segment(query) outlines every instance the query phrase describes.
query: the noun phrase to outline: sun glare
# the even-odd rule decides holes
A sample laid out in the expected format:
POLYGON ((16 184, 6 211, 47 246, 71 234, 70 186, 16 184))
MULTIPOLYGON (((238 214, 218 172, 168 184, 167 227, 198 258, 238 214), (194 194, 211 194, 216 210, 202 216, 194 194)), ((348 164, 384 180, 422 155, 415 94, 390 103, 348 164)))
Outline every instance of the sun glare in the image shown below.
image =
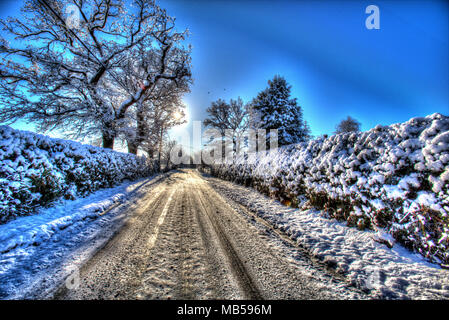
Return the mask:
POLYGON ((177 121, 182 120, 184 120, 184 123, 181 124, 173 127, 172 130, 173 133, 177 133, 181 132, 187 127, 190 120, 189 108, 185 108, 184 111, 184 113, 180 112, 176 112, 173 114, 173 118, 177 121))
POLYGON ((173 118, 178 121, 179 120, 181 120, 183 118, 183 114, 179 112, 175 112, 173 115, 173 118))

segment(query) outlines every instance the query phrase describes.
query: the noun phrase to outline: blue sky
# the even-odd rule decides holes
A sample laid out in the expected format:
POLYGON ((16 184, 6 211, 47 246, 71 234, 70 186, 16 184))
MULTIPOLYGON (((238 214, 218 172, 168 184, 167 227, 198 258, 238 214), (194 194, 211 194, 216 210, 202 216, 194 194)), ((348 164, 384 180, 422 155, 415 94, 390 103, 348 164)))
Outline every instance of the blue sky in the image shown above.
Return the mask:
MULTIPOLYGON (((338 121, 350 115, 362 122, 362 129, 367 130, 378 124, 386 125, 437 112, 449 115, 449 6, 447 1, 302 1, 216 0, 163 0, 158 3, 177 19, 178 29, 189 28, 192 34, 190 40, 193 46, 193 74, 195 81, 191 92, 184 97, 190 113, 189 120, 202 120, 206 117, 205 109, 217 98, 231 99, 240 96, 247 102, 267 86, 267 81, 277 74, 283 75, 292 86, 292 94, 303 108, 305 118, 309 123, 314 134, 332 133, 338 121), (372 3, 380 8, 380 30, 366 30, 365 25, 365 8, 372 3)), ((18 12, 19 2, 7 1, 0 6, 2 18, 18 12)))
POLYGON ((350 115, 362 122, 362 129, 367 130, 378 124, 389 124, 404 121, 416 116, 423 116, 436 112, 449 114, 449 94, 448 3, 443 1, 265 1, 165 0, 160 3, 176 18, 179 27, 187 26, 192 32, 194 85, 191 93, 184 98, 191 110, 191 120, 202 120, 211 101, 220 98, 230 99, 239 96, 248 101, 267 86, 266 82, 276 74, 282 74, 292 86, 293 96, 297 98, 315 135, 333 132, 338 121, 350 115), (380 8, 380 30, 367 30, 365 26, 365 7, 374 3, 380 8))

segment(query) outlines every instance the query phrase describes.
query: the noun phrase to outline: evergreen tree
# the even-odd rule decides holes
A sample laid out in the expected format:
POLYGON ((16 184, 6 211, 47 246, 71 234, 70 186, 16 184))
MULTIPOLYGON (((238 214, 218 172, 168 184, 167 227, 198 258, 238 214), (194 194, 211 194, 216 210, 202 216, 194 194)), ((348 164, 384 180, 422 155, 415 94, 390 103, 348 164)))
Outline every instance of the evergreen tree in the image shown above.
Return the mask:
POLYGON ((291 98, 291 87, 283 77, 276 75, 273 79, 268 81, 268 88, 258 94, 252 103, 252 113, 257 116, 258 128, 267 130, 267 143, 269 136, 269 129, 278 129, 278 145, 280 146, 297 143, 310 139, 310 129, 307 123, 303 118, 302 109, 298 104, 296 98, 291 98))

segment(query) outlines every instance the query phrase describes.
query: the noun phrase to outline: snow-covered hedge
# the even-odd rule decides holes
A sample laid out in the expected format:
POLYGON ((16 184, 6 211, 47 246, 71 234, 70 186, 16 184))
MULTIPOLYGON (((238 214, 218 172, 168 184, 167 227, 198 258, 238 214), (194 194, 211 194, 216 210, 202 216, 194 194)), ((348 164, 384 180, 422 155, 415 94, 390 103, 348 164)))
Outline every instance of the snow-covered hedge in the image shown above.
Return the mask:
POLYGON ((423 118, 414 118, 404 123, 387 126, 378 126, 367 132, 339 134, 326 138, 320 138, 274 151, 252 154, 247 157, 241 156, 231 163, 217 164, 210 167, 213 175, 252 187, 281 201, 285 204, 301 207, 316 207, 325 211, 331 217, 347 221, 348 225, 363 228, 379 229, 392 235, 395 239, 409 248, 419 252, 434 262, 449 264, 449 117, 437 113, 423 118))
POLYGON ((128 154, 82 144, 77 142, 51 138, 41 135, 23 131, 15 130, 7 126, 0 126, 0 224, 14 217, 32 213, 35 207, 45 205, 58 198, 72 199, 78 196, 84 196, 98 189, 113 186, 127 179, 134 179, 152 174, 155 169, 154 165, 143 157, 138 157, 128 154))

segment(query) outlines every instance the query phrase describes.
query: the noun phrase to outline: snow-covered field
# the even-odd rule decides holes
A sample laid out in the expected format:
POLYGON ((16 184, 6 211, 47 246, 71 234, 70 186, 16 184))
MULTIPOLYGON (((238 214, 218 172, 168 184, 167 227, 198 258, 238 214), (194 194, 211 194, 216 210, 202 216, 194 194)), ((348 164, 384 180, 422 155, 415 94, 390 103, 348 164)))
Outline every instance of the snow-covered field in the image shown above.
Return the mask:
POLYGON ((391 245, 397 240, 407 248, 417 251, 434 263, 449 264, 449 117, 439 114, 434 114, 423 118, 414 118, 406 122, 389 126, 378 126, 366 132, 338 134, 327 138, 322 137, 305 143, 282 148, 272 151, 240 156, 232 162, 216 164, 209 167, 212 174, 218 177, 253 187, 259 191, 281 201, 285 204, 305 209, 314 207, 326 211, 329 218, 335 218, 359 229, 369 228, 378 231, 382 236, 379 240, 391 245))
POLYGON ((133 155, 81 144, 77 142, 53 138, 29 132, 15 130, 7 126, 0 126, 0 224, 15 217, 30 214, 40 206, 47 205, 59 198, 74 199, 79 196, 84 196, 101 188, 112 187, 127 179, 131 180, 150 175, 154 173, 154 164, 142 157, 137 157, 133 155))

